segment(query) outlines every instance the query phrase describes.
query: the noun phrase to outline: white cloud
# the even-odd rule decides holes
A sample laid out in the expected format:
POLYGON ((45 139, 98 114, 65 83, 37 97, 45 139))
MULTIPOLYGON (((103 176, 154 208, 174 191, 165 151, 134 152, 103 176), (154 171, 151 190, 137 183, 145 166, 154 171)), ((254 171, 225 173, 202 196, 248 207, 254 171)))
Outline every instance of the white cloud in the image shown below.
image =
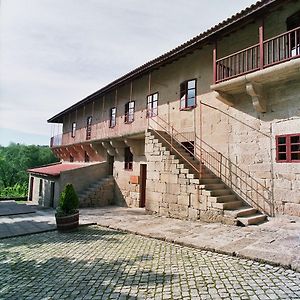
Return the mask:
POLYGON ((0 128, 8 128, 34 134, 46 135, 50 132, 45 120, 132 69, 186 41, 255 1, 252 0, 235 1, 231 0, 192 0, 188 1, 178 0, 125 0, 119 1, 95 0, 2 0, 0 10, 0 128))

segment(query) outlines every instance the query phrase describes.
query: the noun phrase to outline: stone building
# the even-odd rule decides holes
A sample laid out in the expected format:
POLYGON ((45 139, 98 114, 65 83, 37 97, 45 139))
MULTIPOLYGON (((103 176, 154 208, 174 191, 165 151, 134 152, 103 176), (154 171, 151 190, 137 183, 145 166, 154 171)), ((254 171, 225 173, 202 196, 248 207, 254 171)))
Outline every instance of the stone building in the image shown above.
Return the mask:
MULTIPOLYGON (((109 203, 131 207, 144 207, 148 212, 166 216, 185 219, 217 221, 233 224, 255 224, 265 220, 266 216, 285 214, 300 216, 300 70, 300 2, 293 0, 262 0, 174 49, 128 73, 49 119, 48 123, 62 123, 62 133, 51 138, 51 149, 61 160, 61 164, 86 164, 86 173, 77 172, 69 178, 81 196, 82 205, 103 205, 109 203), (105 189, 112 191, 114 197, 107 199, 102 187, 97 195, 97 181, 105 182, 105 177, 109 179, 105 189), (95 167, 95 163, 107 172, 91 172, 92 176, 85 176, 89 169, 95 167)), ((33 197, 33 201, 43 201, 41 197, 33 197)), ((30 170, 31 177, 36 178, 35 172, 30 170)))

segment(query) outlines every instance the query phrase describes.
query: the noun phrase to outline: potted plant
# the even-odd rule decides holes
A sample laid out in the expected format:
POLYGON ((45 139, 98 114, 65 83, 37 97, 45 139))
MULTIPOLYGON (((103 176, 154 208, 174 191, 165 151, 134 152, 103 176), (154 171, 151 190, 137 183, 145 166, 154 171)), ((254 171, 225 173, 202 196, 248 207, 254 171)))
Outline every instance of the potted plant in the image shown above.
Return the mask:
POLYGON ((61 193, 58 208, 57 206, 57 211, 55 215, 56 219, 57 229, 60 231, 68 231, 77 228, 79 224, 79 213, 78 208, 79 204, 79 200, 77 195, 72 184, 67 184, 64 189, 61 193))

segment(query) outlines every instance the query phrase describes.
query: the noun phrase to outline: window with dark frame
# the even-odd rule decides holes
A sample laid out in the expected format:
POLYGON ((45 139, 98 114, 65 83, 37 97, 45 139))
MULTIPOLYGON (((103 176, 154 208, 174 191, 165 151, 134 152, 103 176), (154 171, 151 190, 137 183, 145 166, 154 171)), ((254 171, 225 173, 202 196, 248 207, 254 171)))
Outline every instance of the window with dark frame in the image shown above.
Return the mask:
POLYGON ((116 109, 117 111, 116 107, 114 107, 110 109, 110 120, 109 127, 112 128, 116 126, 116 109))
POLYGON ((287 163, 296 162, 300 162, 300 132, 299 134, 295 134, 283 135, 276 136, 276 162, 289 162, 287 163))
POLYGON ((73 122, 72 125, 72 132, 71 137, 75 138, 73 137, 75 137, 76 129, 76 122, 73 122))
POLYGON ((152 117, 157 116, 158 112, 158 92, 151 94, 147 96, 147 117, 152 117))
POLYGON ((133 170, 133 154, 131 152, 129 147, 125 147, 127 148, 124 148, 124 169, 127 170, 133 170))
POLYGON ((125 104, 125 117, 124 122, 126 123, 130 123, 134 121, 135 104, 135 101, 130 101, 125 104))
POLYGON ((188 80, 181 83, 180 86, 180 108, 181 110, 190 109, 194 108, 196 105, 196 79, 191 79, 193 80, 188 80))
POLYGON ((91 139, 91 135, 92 123, 92 116, 90 116, 87 118, 86 133, 86 140, 87 140, 91 139))

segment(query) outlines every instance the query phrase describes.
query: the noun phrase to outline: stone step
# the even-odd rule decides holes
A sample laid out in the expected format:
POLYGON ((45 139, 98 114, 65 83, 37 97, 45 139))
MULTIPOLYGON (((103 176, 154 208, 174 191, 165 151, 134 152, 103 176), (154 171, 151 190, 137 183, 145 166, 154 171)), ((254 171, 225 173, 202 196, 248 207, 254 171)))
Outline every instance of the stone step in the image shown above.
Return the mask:
POLYGON ((252 225, 256 225, 261 223, 267 220, 267 216, 258 212, 259 213, 255 213, 257 214, 242 217, 238 217, 237 219, 238 223, 239 223, 245 226, 252 225))
POLYGON ((237 201, 233 201, 221 203, 212 203, 212 207, 215 208, 223 210, 233 210, 238 208, 242 206, 243 204, 243 202, 239 200, 235 200, 237 201))
POLYGON ((227 216, 234 217, 234 218, 247 216, 252 215, 257 213, 257 209, 254 208, 250 206, 246 205, 243 206, 235 210, 224 210, 224 215, 227 216))
POLYGON ((209 184, 202 184, 202 186, 201 187, 206 190, 208 191, 212 191, 226 188, 226 185, 222 183, 211 184, 207 183, 209 184))
POLYGON ((220 179, 216 178, 212 178, 214 179, 200 179, 200 184, 216 184, 220 183, 220 179))
POLYGON ((215 196, 211 196, 207 199, 211 202, 214 203, 221 203, 232 202, 236 200, 237 199, 235 195, 231 194, 229 195, 215 196))
POLYGON ((209 196, 219 196, 228 195, 232 194, 232 191, 228 189, 219 189, 215 190, 207 190, 203 191, 203 194, 209 196))

